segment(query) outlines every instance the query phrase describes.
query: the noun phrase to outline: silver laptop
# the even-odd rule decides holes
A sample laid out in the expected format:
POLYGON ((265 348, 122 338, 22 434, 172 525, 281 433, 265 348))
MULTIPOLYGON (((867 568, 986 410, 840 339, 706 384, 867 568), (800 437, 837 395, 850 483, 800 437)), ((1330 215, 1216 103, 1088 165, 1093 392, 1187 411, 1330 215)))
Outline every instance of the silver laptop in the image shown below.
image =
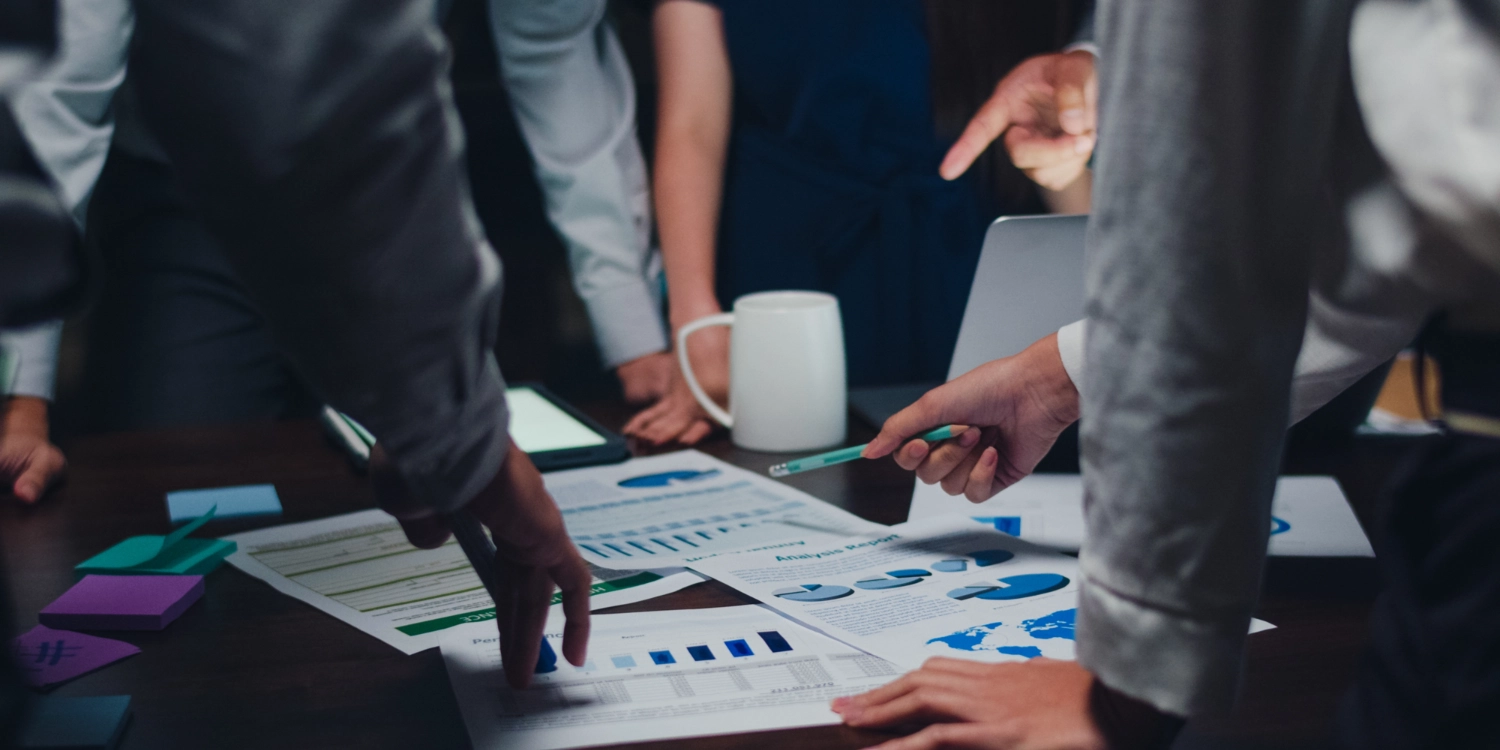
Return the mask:
POLYGON ((949 381, 986 362, 1018 353, 1029 345, 1084 315, 1084 255, 1087 215, 1066 216, 1002 217, 992 224, 986 234, 948 374, 949 381))

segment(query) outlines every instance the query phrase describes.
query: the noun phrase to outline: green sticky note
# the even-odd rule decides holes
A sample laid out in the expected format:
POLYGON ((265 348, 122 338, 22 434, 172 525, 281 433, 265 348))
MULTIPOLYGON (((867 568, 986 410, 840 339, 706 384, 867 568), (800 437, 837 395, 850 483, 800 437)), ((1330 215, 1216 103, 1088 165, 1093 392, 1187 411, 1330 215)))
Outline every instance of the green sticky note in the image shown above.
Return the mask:
POLYGON ((86 573, 133 575, 151 574, 170 575, 203 575, 217 567, 222 560, 237 549, 236 542, 216 539, 195 539, 188 536, 212 518, 217 508, 211 508, 208 512, 166 536, 143 536, 131 537, 79 564, 74 569, 86 573))

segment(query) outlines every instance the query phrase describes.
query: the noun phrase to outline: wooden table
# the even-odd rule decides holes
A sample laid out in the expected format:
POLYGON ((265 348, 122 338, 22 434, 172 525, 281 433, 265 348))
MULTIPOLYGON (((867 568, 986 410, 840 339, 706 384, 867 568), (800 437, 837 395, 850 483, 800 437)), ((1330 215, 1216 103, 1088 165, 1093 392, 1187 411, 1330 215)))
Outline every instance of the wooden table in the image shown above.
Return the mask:
MULTIPOLYGON (((123 748, 466 747, 467 738, 438 650, 407 656, 226 565, 209 576, 206 597, 163 632, 108 634, 138 645, 144 653, 60 687, 55 694, 71 696, 131 694, 135 715, 123 748)), ((283 518, 212 522, 208 531, 221 535, 279 523, 309 520, 371 507, 370 490, 310 421, 271 425, 181 430, 90 437, 66 446, 72 466, 66 484, 35 509, 8 502, 0 508, 0 538, 15 606, 13 626, 18 632, 35 625, 35 613, 74 583, 73 565, 128 536, 168 532, 164 494, 175 489, 274 482, 286 509, 283 518)), ((1280 627, 1250 638, 1244 698, 1233 715, 1195 721, 1177 747, 1318 747, 1366 636, 1366 621, 1376 587, 1373 560, 1278 559, 1269 564, 1259 616, 1280 627)), ((860 462, 793 477, 788 483, 876 522, 904 521, 913 479, 889 462, 860 462)), ((1303 467, 1337 474, 1365 520, 1383 480, 1410 442, 1364 442, 1303 467)), ((829 727, 660 743, 651 746, 714 748, 816 748, 865 747, 888 735, 829 727)), ((618 611, 717 607, 749 601, 715 581, 618 611)), ((701 449, 751 470, 762 470, 786 457, 742 451, 718 436, 701 449)), ((601 405, 587 411, 617 428, 627 415, 621 408, 601 405)), ((851 421, 851 441, 867 440, 872 433, 851 421)))

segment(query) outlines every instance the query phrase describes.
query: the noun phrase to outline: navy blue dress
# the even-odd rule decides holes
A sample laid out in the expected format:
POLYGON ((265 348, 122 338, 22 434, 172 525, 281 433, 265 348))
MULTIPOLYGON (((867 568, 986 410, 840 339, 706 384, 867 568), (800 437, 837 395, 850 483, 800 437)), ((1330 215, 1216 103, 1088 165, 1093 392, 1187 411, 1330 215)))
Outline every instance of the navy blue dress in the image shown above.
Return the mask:
POLYGON ((775 289, 814 289, 837 295, 842 311, 850 385, 857 386, 943 380, 947 373, 987 221, 976 186, 966 178, 948 183, 936 171, 950 142, 939 138, 934 131, 924 10, 920 0, 712 0, 721 10, 734 82, 733 125, 727 160, 718 249, 717 291, 725 307, 742 294, 775 289))

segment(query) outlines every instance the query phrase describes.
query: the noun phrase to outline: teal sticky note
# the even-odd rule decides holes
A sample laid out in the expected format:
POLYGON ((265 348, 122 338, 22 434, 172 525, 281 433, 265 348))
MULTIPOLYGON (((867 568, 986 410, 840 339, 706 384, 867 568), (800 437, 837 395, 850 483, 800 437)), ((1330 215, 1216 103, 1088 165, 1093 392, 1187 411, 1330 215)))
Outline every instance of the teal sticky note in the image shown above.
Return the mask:
POLYGON ((54 750, 86 748, 114 748, 118 745, 128 723, 130 696, 72 697, 41 696, 33 700, 22 726, 18 747, 28 750, 54 750))
POLYGON ((282 513, 282 506, 274 486, 268 484, 177 491, 166 494, 170 520, 173 524, 186 520, 203 516, 212 508, 216 508, 216 518, 263 515, 277 515, 282 513))
POLYGON ((75 570, 86 573, 137 575, 149 574, 172 575, 203 575, 215 569, 226 557, 237 549, 236 542, 217 539, 195 539, 188 536, 214 517, 216 509, 210 508, 208 512, 166 536, 141 536, 129 538, 75 566, 75 570))

